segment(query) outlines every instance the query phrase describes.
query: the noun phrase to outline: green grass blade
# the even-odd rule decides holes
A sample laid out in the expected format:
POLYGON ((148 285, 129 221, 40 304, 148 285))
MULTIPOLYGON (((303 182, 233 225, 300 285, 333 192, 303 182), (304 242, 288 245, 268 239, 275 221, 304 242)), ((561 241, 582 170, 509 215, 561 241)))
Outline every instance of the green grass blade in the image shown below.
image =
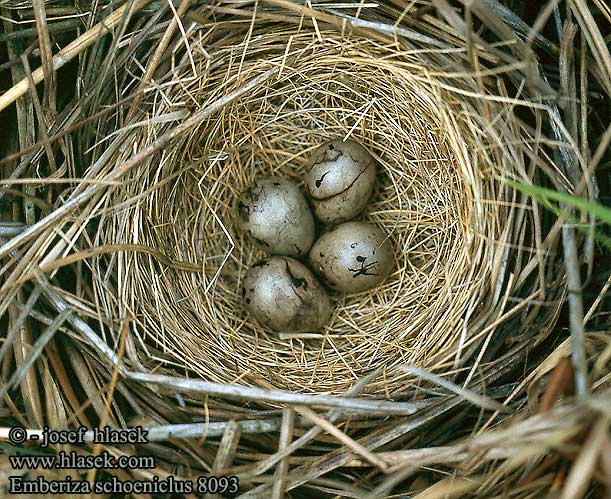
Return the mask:
POLYGON ((508 185, 535 198, 540 198, 550 199, 567 204, 593 215, 607 224, 611 224, 611 209, 598 203, 593 202, 569 194, 556 191, 548 188, 525 184, 508 179, 506 181, 508 185))

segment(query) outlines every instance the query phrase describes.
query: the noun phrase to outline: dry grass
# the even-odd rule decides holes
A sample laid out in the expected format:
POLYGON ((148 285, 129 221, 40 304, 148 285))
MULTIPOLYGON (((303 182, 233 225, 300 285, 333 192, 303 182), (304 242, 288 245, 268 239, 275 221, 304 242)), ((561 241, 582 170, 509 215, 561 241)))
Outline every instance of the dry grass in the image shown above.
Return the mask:
MULTIPOLYGON (((153 247, 175 262, 189 262, 197 269, 179 270, 142 253, 124 252, 95 261, 97 274, 122 276, 113 290, 97 279, 98 296, 104 296, 103 322, 115 321, 128 311, 136 318, 133 330, 137 344, 153 339, 159 350, 173 362, 213 381, 259 385, 261 380, 286 389, 319 393, 341 393, 374 367, 383 366, 383 376, 368 386, 368 391, 388 394, 404 385, 406 375, 394 368, 406 363, 441 372, 464 366, 467 355, 489 338, 497 323, 528 314, 533 304, 507 298, 521 295, 551 301, 563 288, 553 284, 555 267, 534 237, 532 208, 502 185, 502 177, 531 179, 517 156, 515 143, 532 141, 527 135, 516 140, 504 119, 497 127, 481 118, 482 101, 494 116, 508 113, 504 103, 466 98, 448 87, 474 92, 458 75, 450 79, 427 68, 448 66, 447 56, 424 55, 360 38, 342 38, 333 32, 252 31, 250 40, 216 48, 211 64, 195 43, 215 45, 195 25, 188 34, 197 77, 187 59, 174 73, 159 99, 138 121, 144 125, 115 133, 118 154, 105 160, 102 168, 112 172, 128 159, 133 150, 122 146, 128 139, 138 151, 173 127, 172 116, 189 115, 274 68, 276 73, 183 134, 168 148, 129 171, 121 187, 107 191, 99 204, 103 214, 93 245, 120 244, 153 247), (322 334, 284 338, 260 328, 244 311, 239 292, 245 269, 260 256, 236 229, 235 200, 260 172, 301 178, 312 150, 327 138, 350 137, 364 144, 379 161, 379 189, 365 216, 387 230, 396 249, 396 270, 380 289, 351 296, 335 295, 336 314, 322 334), (545 284, 531 278, 527 287, 508 280, 510 272, 526 281, 529 273, 544 277, 545 284), (524 230, 511 232, 506 220, 520 219, 524 230), (523 266, 533 260, 537 264, 523 274, 523 266)), ((140 361, 146 365, 148 354, 142 349, 140 361)), ((548 310, 554 314, 561 301, 548 310)))
MULTIPOLYGON (((569 2, 574 16, 554 45, 495 4, 471 2, 466 9, 453 9, 443 0, 415 3, 391 2, 357 7, 294 4, 284 0, 205 4, 186 0, 177 7, 140 0, 113 11, 109 5, 91 9, 84 34, 53 59, 45 4, 33 4, 41 57, 41 70, 20 69, 18 54, 9 51, 14 89, 0 98, 1 108, 17 98, 14 153, 1 160, 3 197, 9 197, 14 217, 2 216, 0 315, 8 329, 1 348, 4 403, 0 415, 27 426, 147 425, 155 443, 145 449, 158 458, 157 475, 191 477, 207 472, 239 475, 244 497, 392 497, 410 492, 419 497, 538 497, 550 493, 572 499, 609 484, 609 335, 590 331, 588 320, 599 317, 606 287, 584 311, 580 265, 592 269, 596 251, 591 232, 583 236, 536 201, 506 184, 505 179, 548 186, 595 200, 598 192, 591 165, 598 164, 611 135, 588 136, 588 83, 605 92, 611 79, 611 59, 597 22, 609 13, 602 7, 596 18, 582 0, 569 2), (349 296, 332 295, 337 310, 322 334, 299 337, 269 333, 253 322, 241 307, 239 289, 246 267, 261 255, 236 230, 234 201, 259 172, 301 177, 311 150, 327 138, 351 137, 365 145, 379 161, 378 191, 364 216, 387 230, 396 249, 394 274, 377 290, 349 296), (78 59, 80 86, 74 99, 58 113, 53 73, 67 62, 62 54, 78 59), (538 66, 532 43, 558 61, 559 85, 549 85, 538 66), (567 295, 571 337, 557 346, 549 339, 567 295), (43 79, 46 84, 39 98, 30 85, 43 79)), ((555 10, 550 3, 535 23, 542 28, 555 10)), ((151 478, 149 471, 135 470, 133 477, 151 478)))

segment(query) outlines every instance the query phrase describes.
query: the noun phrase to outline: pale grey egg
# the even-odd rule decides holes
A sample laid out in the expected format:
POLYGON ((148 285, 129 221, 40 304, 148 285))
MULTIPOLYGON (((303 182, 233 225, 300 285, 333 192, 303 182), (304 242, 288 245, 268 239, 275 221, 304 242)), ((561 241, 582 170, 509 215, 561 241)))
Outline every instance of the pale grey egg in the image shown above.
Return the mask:
POLYGON ((390 274, 393 268, 394 259, 392 245, 386 234, 378 227, 369 223, 354 221, 339 225, 321 236, 314 244, 310 251, 309 258, 313 270, 322 276, 324 280, 332 289, 343 292, 352 293, 358 292, 373 288, 383 282, 390 274))
POLYGON ((298 261, 289 257, 273 256, 253 264, 246 274, 243 281, 242 294, 245 306, 252 316, 263 326, 278 332, 316 332, 321 330, 331 317, 332 310, 329 298, 321 284, 307 267, 298 261))
POLYGON ((315 234, 315 222, 307 201, 296 183, 290 178, 273 176, 269 177, 257 177, 253 185, 239 197, 237 204, 239 226, 259 248, 273 254, 300 256, 307 254, 314 240, 315 234))
POLYGON ((374 190, 376 177, 376 167, 375 160, 363 146, 353 141, 334 140, 325 144, 318 148, 312 157, 310 169, 304 178, 304 184, 315 214, 323 223, 331 225, 345 222, 352 219, 364 210, 374 190))

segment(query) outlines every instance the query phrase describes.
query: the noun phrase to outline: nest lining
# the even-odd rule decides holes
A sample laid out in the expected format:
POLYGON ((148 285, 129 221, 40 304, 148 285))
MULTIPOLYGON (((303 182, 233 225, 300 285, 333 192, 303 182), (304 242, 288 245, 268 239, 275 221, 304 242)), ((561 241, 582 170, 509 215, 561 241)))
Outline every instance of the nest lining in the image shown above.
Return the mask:
POLYGON ((514 247, 526 258, 533 244, 529 210, 521 211, 522 230, 506 231, 505 223, 515 215, 515 196, 499 177, 519 174, 523 166, 510 147, 519 138, 495 116, 492 123, 484 117, 480 100, 467 98, 462 91, 473 92, 473 80, 434 74, 419 51, 407 52, 366 39, 342 37, 338 32, 254 31, 249 41, 221 47, 211 54, 198 49, 201 32, 190 31, 195 77, 191 64, 177 65, 175 80, 165 88, 163 84, 148 102, 150 125, 129 130, 129 145, 113 158, 117 165, 172 125, 163 118, 205 106, 275 66, 281 66, 279 74, 223 108, 154 159, 133 170, 131 179, 105 199, 110 212, 101 219, 98 241, 149 245, 176 261, 191 262, 198 271, 169 267, 150 255, 120 252, 104 263, 96 282, 106 316, 118 318, 128 309, 135 318, 134 329, 142 362, 162 360, 166 365, 182 366, 209 380, 284 388, 296 391, 339 394, 370 370, 383 366, 385 374, 369 386, 369 393, 388 394, 399 388, 406 375, 393 368, 406 362, 435 372, 461 366, 471 348, 481 342, 487 326, 503 315, 512 316, 506 297, 520 290, 505 283, 505 273, 518 273, 521 260, 507 257, 514 247), (371 291, 348 296, 333 294, 336 310, 328 327, 318 336, 291 339, 262 329, 243 309, 239 292, 241 279, 249 265, 262 256, 237 230, 234 201, 260 172, 299 178, 305 172, 309 155, 324 140, 347 136, 365 145, 379 161, 378 191, 363 217, 379 225, 390 234, 395 250, 395 270, 383 285, 371 291), (117 274, 117 287, 108 284, 107 276, 117 274), (151 340, 160 352, 148 350, 151 340))

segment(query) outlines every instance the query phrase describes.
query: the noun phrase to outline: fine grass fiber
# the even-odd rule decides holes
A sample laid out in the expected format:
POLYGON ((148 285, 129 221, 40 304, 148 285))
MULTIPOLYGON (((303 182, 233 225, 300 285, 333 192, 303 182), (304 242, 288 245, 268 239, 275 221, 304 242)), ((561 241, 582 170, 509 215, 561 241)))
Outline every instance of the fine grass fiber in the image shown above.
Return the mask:
MULTIPOLYGON (((193 479, 203 474, 238 476, 241 498, 377 497, 458 498, 596 497, 611 490, 609 291, 608 246, 597 218, 610 222, 603 204, 609 188, 596 168, 609 163, 611 67, 608 45, 611 11, 601 0, 550 2, 524 20, 513 13, 521 2, 473 1, 292 2, 286 0, 81 2, 77 7, 60 2, 2 0, 1 69, 12 81, 0 98, 0 118, 10 123, 0 158, 0 326, 1 426, 77 428, 145 426, 150 443, 141 448, 82 443, 79 453, 147 454, 156 457, 156 470, 49 471, 44 476, 56 479, 193 479), (264 255, 238 231, 236 200, 259 174, 283 175, 301 182, 314 148, 332 138, 359 141, 377 160, 378 178, 374 196, 361 217, 388 232, 395 251, 393 273, 376 289, 350 295, 329 292, 335 309, 328 326, 315 334, 272 333, 256 323, 243 308, 240 285, 248 267, 264 255)), ((24 450, 0 441, 6 455, 24 450)), ((0 490, 5 491, 9 475, 0 471, 0 490)))
MULTIPOLYGON (((503 183, 503 177, 541 182, 539 169, 528 171, 528 156, 522 151, 536 140, 511 110, 516 104, 529 105, 509 96, 496 100, 481 93, 472 75, 435 69, 450 67, 457 54, 436 50, 410 50, 362 37, 325 30, 299 31, 255 25, 244 37, 216 46, 214 38, 204 40, 197 24, 186 34, 191 49, 176 65, 162 93, 148 99, 147 115, 125 132, 106 131, 117 153, 104 159, 103 167, 112 170, 126 161, 134 150, 120 145, 128 142, 139 151, 173 127, 178 116, 193 114, 263 75, 266 79, 180 135, 173 145, 147 159, 124 176, 121 187, 109 190, 100 201, 101 219, 93 244, 140 244, 159 250, 170 260, 189 264, 189 269, 170 268, 153 255, 124 252, 98 258, 95 275, 105 321, 114 321, 128 309, 134 314, 133 335, 140 345, 151 341, 170 361, 213 381, 262 386, 260 381, 278 388, 316 393, 342 393, 374 368, 383 368, 383 376, 368 385, 367 392, 388 394, 401 389, 408 375, 395 368, 406 363, 441 373, 466 366, 475 349, 489 357, 503 342, 502 325, 512 323, 512 337, 527 335, 535 298, 550 302, 536 336, 542 340, 553 325, 564 288, 558 260, 541 246, 546 231, 527 200, 503 183), (235 201, 259 174, 283 175, 299 180, 307 168, 309 156, 318 145, 333 138, 349 138, 362 144, 378 159, 379 188, 364 217, 386 230, 396 251, 394 273, 378 289, 352 295, 333 294, 336 312, 322 333, 298 336, 265 331, 245 312, 239 290, 247 267, 263 256, 237 230, 235 201), (215 46, 214 57, 199 49, 195 41, 215 46), (108 276, 122 276, 115 286, 108 285, 108 276)), ((150 354, 138 348, 144 364, 150 354)))

